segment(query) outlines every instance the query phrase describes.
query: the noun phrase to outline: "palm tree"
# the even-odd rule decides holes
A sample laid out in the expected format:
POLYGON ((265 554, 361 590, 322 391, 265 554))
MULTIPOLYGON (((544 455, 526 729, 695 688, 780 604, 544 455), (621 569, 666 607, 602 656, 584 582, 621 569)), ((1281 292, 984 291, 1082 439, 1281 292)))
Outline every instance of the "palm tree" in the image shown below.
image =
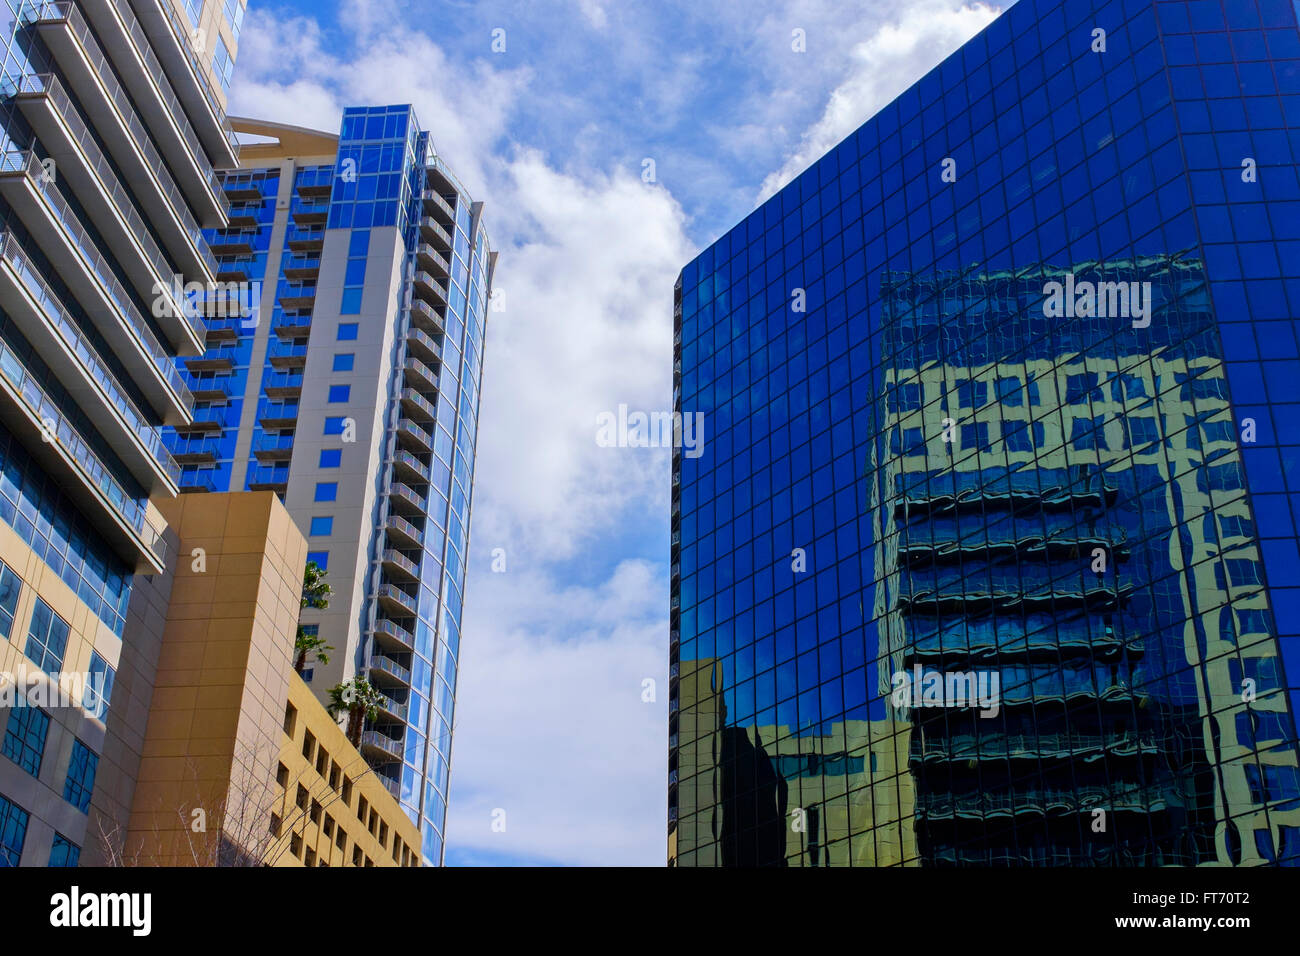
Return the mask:
POLYGON ((337 720, 340 713, 346 711, 348 716, 346 734, 353 746, 359 747, 364 720, 377 720, 379 704, 383 701, 383 695, 364 678, 355 677, 350 680, 337 685, 329 690, 329 702, 326 708, 331 717, 337 720))
MULTIPOLYGON (((328 572, 313 561, 308 561, 305 567, 301 603, 301 608, 327 609, 332 591, 331 586, 323 580, 328 572)), ((308 662, 308 653, 313 654, 316 660, 323 664, 329 664, 328 652, 334 649, 314 632, 310 632, 299 622, 295 642, 295 671, 301 676, 308 662)))

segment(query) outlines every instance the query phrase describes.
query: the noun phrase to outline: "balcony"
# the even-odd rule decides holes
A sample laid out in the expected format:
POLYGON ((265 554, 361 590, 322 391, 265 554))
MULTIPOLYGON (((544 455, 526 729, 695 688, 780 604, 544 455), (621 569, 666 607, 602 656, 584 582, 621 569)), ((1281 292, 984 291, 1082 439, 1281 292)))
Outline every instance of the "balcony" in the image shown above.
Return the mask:
POLYGON ((454 228, 455 222, 455 212, 451 203, 436 191, 426 188, 422 196, 425 212, 432 215, 434 219, 440 221, 446 228, 454 228))
POLYGON ((223 256, 218 260, 216 277, 219 282, 239 281, 244 282, 249 281, 251 276, 256 273, 256 259, 250 255, 232 256, 223 256))
POLYGON ((220 456, 221 437, 209 435, 189 437, 178 435, 171 440, 172 453, 177 462, 185 465, 214 463, 220 456))
MULTIPOLYGON (((116 162, 183 274, 207 282, 215 281, 215 262, 203 239, 201 228, 144 126, 128 93, 121 87, 113 69, 75 3, 64 0, 46 0, 40 4, 28 3, 21 8, 24 21, 34 26, 55 58, 85 113, 116 162)), ((212 221, 217 222, 224 218, 224 208, 212 221)))
POLYGON ((295 435, 291 434, 276 434, 261 432, 254 436, 252 443, 251 451, 259 462, 286 462, 290 460, 293 451, 295 435))
POLYGON ((267 397, 283 399, 300 397, 305 374, 302 368, 292 369, 279 369, 264 373, 262 380, 262 390, 267 397))
POLYGON ((407 387, 402 389, 400 396, 404 411, 411 417, 416 420, 433 421, 436 416, 436 407, 430 400, 413 388, 407 387))
POLYGON ((312 316, 310 312, 302 313, 282 313, 271 329, 277 336, 291 338, 300 338, 308 335, 311 328, 312 316))
POLYGON ((246 321, 243 317, 214 317, 205 319, 206 333, 206 348, 210 349, 217 345, 227 345, 236 340, 244 329, 246 321))
POLYGON ((420 299, 413 299, 409 308, 410 317, 413 324, 427 333, 440 335, 445 333, 445 321, 428 303, 420 299))
POLYGON ((189 41, 189 27, 182 21, 182 15, 170 0, 132 0, 132 6, 150 46, 154 49, 177 95, 207 152, 218 168, 231 168, 238 165, 238 142, 228 120, 220 98, 212 86, 189 41))
POLYGON ((403 754, 403 745, 401 741, 389 737, 377 731, 364 731, 361 736, 361 751, 372 757, 378 755, 381 759, 386 758, 401 761, 403 754))
MULTIPOLYGON (((78 219, 52 182, 47 181, 42 166, 30 152, 8 152, 0 154, 0 194, 9 201, 37 240, 66 285, 93 320, 102 336, 156 412, 169 424, 182 424, 188 420, 191 399, 170 353, 163 348, 78 219)), ((203 336, 196 332, 189 355, 202 350, 203 336)))
POLYGON ((309 227, 324 226, 327 220, 330 203, 328 199, 313 199, 295 198, 291 200, 290 213, 292 220, 296 225, 309 227))
POLYGON ((403 365, 407 382, 417 388, 436 393, 438 388, 437 374, 419 359, 414 357, 407 357, 403 365))
POLYGON ((425 332, 412 326, 406 333, 406 339, 408 347, 408 353, 412 353, 426 361, 441 362, 441 349, 437 342, 425 332))
POLYGON ((20 82, 6 81, 5 94, 13 98, 55 162, 49 173, 42 169, 42 180, 62 180, 76 195, 86 215, 114 253, 141 299, 147 302, 157 297, 161 288, 168 297, 169 310, 158 318, 180 352, 191 351, 198 324, 185 316, 181 301, 173 294, 174 270, 147 227, 130 195, 118 178, 114 168, 77 112, 58 78, 50 74, 24 76, 20 82))
POLYGON ((407 485, 401 482, 392 482, 388 490, 390 509, 396 507, 410 514, 423 515, 426 504, 426 498, 407 485))
POLYGON ((124 488, 97 453, 29 371, 21 358, 5 343, 0 344, 0 419, 45 470, 75 494, 80 510, 127 564, 139 573, 163 573, 165 546, 161 531, 150 522, 146 501, 124 488))
POLYGON ((414 582, 419 580, 419 564, 394 549, 385 549, 381 556, 381 563, 385 571, 398 580, 414 582))
POLYGON ((261 209, 261 202, 248 202, 237 205, 232 205, 224 225, 229 228, 248 229, 258 228, 261 209))
POLYGON ((447 230, 431 217, 425 216, 420 219, 420 226, 422 237, 436 250, 449 253, 453 246, 451 237, 447 230))
POLYGON ((204 223, 215 224, 222 216, 225 204, 209 153, 203 146, 139 21, 125 0, 86 4, 85 11, 93 22, 98 36, 147 124, 155 134, 153 138, 165 156, 204 223))
POLYGON ((417 245, 417 262, 421 268, 434 276, 444 280, 450 276, 450 265, 446 257, 427 242, 422 242, 417 245))
POLYGON ((147 490, 176 495, 180 470, 166 450, 159 429, 132 400, 111 369, 74 320, 12 233, 0 233, 0 305, 77 401, 94 427, 111 443, 134 478, 147 490))
POLYGON ((227 419, 234 406, 222 403, 205 406, 199 406, 194 409, 192 421, 186 426, 186 430, 205 431, 219 431, 227 427, 227 419))
POLYGON ((389 716, 401 722, 405 723, 407 712, 407 704, 398 702, 393 698, 385 694, 379 693, 379 700, 377 705, 380 712, 389 716))
POLYGON ((314 253, 319 254, 323 246, 325 229, 321 226, 311 227, 303 227, 291 224, 287 233, 287 244, 294 253, 314 253))
POLYGON ((276 339, 269 343, 267 357, 271 364, 278 368, 300 368, 305 366, 308 348, 306 343, 298 343, 276 339))
POLYGON ((291 253, 282 260, 282 271, 285 278, 296 281, 305 280, 314 280, 318 277, 321 260, 319 255, 310 255, 291 253))
POLYGON ((251 257, 254 252, 257 235, 257 230, 221 230, 210 239, 210 247, 215 255, 221 257, 235 257, 244 258, 251 257))
POLYGON ((414 455, 404 450, 398 449, 394 453, 393 462, 395 471, 399 476, 425 483, 430 482, 430 472, 429 467, 423 463, 414 455))
POLYGON ((371 633, 372 637, 378 643, 398 648, 399 653, 413 651, 415 646, 415 637, 409 630, 393 621, 386 618, 377 618, 371 633))
POLYGON ((240 362, 239 345, 224 345, 210 348, 201 355, 184 360, 187 367, 190 372, 207 371, 229 371, 240 362))
POLYGON ((409 669, 392 658, 378 654, 372 654, 369 661, 368 666, 372 676, 378 677, 380 682, 391 683, 395 681, 403 685, 409 685, 411 681, 411 673, 409 669))
POLYGON ((419 453, 427 454, 433 452, 434 442, 432 434, 413 420, 406 418, 402 418, 398 420, 397 433, 400 440, 404 440, 415 447, 419 453))
POLYGON ((283 282, 277 290, 277 300, 285 312, 308 310, 314 306, 316 292, 316 283, 303 283, 283 282))
POLYGON ((298 400, 280 400, 264 399, 259 402, 257 413, 257 420, 265 430, 275 430, 295 427, 297 422, 299 407, 298 400))
POLYGON ((259 201, 263 199, 263 195, 259 186, 249 178, 242 178, 238 172, 231 171, 222 177, 222 190, 228 202, 246 202, 259 201))
POLYGON ((259 463, 249 470, 247 478, 247 488, 252 491, 265 490, 280 492, 287 491, 290 467, 287 463, 277 463, 265 464, 259 463))
POLYGON ((429 273, 421 270, 416 272, 413 278, 413 291, 436 307, 445 307, 447 303, 447 292, 444 284, 429 273))
MULTIPOLYGON (((422 548, 425 535, 414 524, 399 516, 390 514, 386 522, 385 527, 388 533, 396 542, 399 546, 411 548, 422 548)), ((414 603, 410 609, 414 612, 414 603)))
POLYGON ((205 373, 196 375, 187 375, 187 381, 196 401, 220 401, 230 397, 231 378, 230 374, 205 373))

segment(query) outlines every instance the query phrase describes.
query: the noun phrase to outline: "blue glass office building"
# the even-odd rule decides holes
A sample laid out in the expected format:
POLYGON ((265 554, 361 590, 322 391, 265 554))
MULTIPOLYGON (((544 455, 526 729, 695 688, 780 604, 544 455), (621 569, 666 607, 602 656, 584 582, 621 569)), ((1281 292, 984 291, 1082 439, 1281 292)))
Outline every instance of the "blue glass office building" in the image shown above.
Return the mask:
POLYGON ((678 412, 704 414, 710 441, 698 459, 675 455, 673 474, 668 853, 673 866, 796 865, 1295 865, 1300 863, 1300 799, 1294 711, 1300 699, 1300 151, 1300 26, 1291 0, 1022 0, 685 267, 675 293, 675 401, 678 412))
POLYGON ((323 700, 338 682, 360 675, 381 693, 378 719, 366 722, 360 752, 422 831, 424 863, 441 863, 483 349, 493 264, 482 213, 441 158, 409 105, 347 108, 338 136, 255 120, 235 120, 235 128, 264 142, 246 147, 241 168, 222 175, 223 190, 231 204, 230 225, 209 233, 220 280, 250 290, 258 305, 254 315, 208 315, 205 353, 183 361, 183 379, 196 398, 194 423, 166 434, 179 465, 182 491, 272 490, 279 494, 309 542, 308 558, 327 570, 333 593, 328 610, 304 610, 303 622, 335 649, 328 663, 316 661, 304 676, 323 700))

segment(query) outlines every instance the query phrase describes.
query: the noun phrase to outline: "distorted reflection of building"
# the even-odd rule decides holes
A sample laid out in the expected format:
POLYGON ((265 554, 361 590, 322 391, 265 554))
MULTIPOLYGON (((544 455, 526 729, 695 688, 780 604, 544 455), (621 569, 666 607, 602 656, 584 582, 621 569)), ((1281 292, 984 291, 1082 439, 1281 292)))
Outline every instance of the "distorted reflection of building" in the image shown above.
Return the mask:
POLYGON ((885 376, 888 455, 881 469, 885 529, 877 565, 895 601, 885 610, 881 652, 905 672, 918 664, 943 671, 995 670, 1000 676, 1001 708, 991 719, 972 709, 911 709, 919 845, 923 863, 1150 864, 1263 861, 1279 840, 1295 837, 1296 809, 1267 811, 1263 791, 1295 792, 1295 750, 1261 749, 1261 766, 1233 759, 1286 736, 1286 705, 1240 470, 1240 456, 1200 264, 1153 257, 1144 261, 992 274, 887 277, 884 351, 895 358, 885 376), (1043 288, 1067 279, 1150 282, 1157 310, 1150 329, 1117 331, 1114 316, 1043 319, 1043 288), (1254 681, 1254 700, 1244 700, 1241 680, 1254 681))
POLYGON ((880 721, 853 720, 831 723, 826 736, 797 733, 789 726, 727 727, 722 687, 725 679, 720 661, 683 662, 679 688, 682 702, 690 704, 680 725, 675 778, 692 782, 678 791, 689 831, 676 830, 670 838, 670 861, 676 864, 676 841, 713 855, 712 865, 865 866, 895 865, 917 857, 912 825, 913 783, 908 771, 907 727, 887 718, 880 721))

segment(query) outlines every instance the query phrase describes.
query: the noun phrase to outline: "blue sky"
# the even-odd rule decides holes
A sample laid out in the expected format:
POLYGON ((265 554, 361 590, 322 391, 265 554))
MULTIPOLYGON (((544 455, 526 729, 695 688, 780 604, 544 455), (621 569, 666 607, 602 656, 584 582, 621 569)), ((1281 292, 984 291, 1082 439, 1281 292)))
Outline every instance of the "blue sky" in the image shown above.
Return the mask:
POLYGON ((636 1, 626 0, 250 2, 235 73, 230 112, 335 132, 343 105, 413 103, 439 152, 486 211, 504 309, 489 318, 453 759, 446 861, 452 865, 662 865, 665 856, 669 456, 665 449, 599 447, 596 417, 625 405, 647 411, 671 409, 671 298, 676 275, 690 258, 994 18, 996 6, 961 0, 636 1), (494 549, 505 552, 505 572, 493 571, 494 549), (493 51, 494 31, 504 30, 504 52, 493 51), (505 831, 491 824, 504 809, 505 831), (642 180, 651 159, 655 181, 642 180))

